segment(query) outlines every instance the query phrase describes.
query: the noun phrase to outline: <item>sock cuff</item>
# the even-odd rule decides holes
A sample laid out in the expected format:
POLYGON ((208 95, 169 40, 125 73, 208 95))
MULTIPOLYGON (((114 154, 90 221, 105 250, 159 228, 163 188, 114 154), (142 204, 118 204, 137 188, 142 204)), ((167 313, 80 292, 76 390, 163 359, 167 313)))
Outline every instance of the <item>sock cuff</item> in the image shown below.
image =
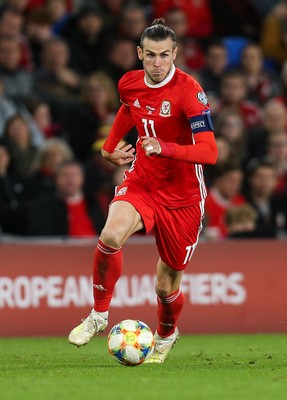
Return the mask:
POLYGON ((108 246, 105 244, 100 240, 98 240, 98 242, 97 246, 98 250, 105 254, 116 254, 121 251, 122 247, 118 248, 113 248, 115 247, 108 246))
POLYGON ((166 303, 171 303, 177 299, 182 293, 182 292, 179 288, 177 291, 173 293, 166 297, 161 296, 157 296, 159 301, 162 303, 168 304, 166 303))

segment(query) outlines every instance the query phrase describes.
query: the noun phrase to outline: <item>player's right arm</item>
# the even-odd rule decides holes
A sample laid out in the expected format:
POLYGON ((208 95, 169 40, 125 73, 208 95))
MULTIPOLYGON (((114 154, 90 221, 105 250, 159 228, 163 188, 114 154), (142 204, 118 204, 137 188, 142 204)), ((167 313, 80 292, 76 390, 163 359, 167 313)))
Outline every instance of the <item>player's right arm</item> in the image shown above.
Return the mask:
POLYGON ((122 140, 134 125, 134 122, 128 105, 122 104, 117 114, 108 137, 105 142, 101 150, 102 155, 104 158, 117 165, 122 165, 130 163, 134 160, 134 154, 135 150, 130 144, 126 145, 122 140))

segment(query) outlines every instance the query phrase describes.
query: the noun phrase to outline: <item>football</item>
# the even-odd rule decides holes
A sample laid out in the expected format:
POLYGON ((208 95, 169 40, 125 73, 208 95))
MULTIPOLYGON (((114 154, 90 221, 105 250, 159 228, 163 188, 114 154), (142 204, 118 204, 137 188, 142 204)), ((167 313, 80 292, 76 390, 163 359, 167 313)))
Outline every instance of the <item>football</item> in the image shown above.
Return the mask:
POLYGON ((153 334, 148 325, 143 322, 138 320, 126 319, 113 326, 108 335, 108 348, 109 352, 117 362, 123 365, 130 366, 136 366, 142 364, 146 358, 150 356, 153 352, 155 343, 153 334))

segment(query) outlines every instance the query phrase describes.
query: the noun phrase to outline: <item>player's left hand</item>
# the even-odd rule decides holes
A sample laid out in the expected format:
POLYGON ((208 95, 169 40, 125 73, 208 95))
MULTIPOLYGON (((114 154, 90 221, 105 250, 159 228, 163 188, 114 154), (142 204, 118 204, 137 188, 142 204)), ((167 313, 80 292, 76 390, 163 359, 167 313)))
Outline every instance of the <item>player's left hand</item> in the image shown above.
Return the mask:
POLYGON ((147 156, 151 156, 153 154, 160 154, 161 152, 161 147, 159 142, 156 138, 147 136, 142 136, 141 139, 141 146, 145 151, 147 156))

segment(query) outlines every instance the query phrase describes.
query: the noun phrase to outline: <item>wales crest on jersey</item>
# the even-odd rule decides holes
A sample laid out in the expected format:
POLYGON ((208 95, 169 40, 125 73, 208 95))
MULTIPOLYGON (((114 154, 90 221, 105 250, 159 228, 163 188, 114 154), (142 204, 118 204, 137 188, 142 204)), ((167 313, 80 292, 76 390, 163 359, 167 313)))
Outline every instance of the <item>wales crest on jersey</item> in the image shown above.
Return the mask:
POLYGON ((171 105, 170 101, 169 101, 166 100, 162 102, 160 110, 160 115, 166 117, 166 116, 170 116, 171 114, 171 105))

